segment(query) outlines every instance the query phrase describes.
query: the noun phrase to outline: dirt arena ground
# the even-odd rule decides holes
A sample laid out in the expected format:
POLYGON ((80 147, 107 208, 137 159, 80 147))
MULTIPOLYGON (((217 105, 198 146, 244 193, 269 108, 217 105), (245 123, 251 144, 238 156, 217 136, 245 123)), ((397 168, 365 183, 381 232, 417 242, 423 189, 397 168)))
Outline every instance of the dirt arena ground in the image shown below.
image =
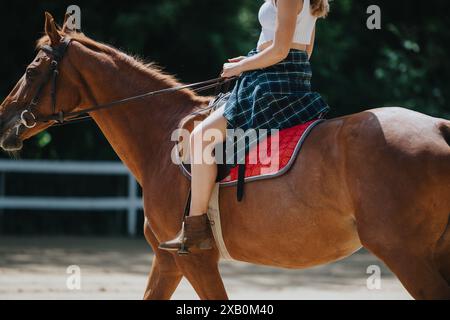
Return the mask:
MULTIPOLYGON (((143 239, 107 238, 22 238, 3 237, 0 240, 0 299, 141 299, 145 286, 152 259, 151 251, 143 239), (69 276, 66 269, 71 265, 79 266, 81 271, 81 290, 69 290, 66 283, 69 276)), ((222 262, 220 268, 230 299, 412 299, 384 264, 367 252, 363 250, 340 262, 305 270, 288 270, 257 266, 239 262, 222 262), (367 268, 372 265, 378 266, 381 270, 381 288, 369 290, 366 285, 368 277, 367 268)), ((183 279, 173 298, 178 299, 198 299, 190 284, 183 279)))

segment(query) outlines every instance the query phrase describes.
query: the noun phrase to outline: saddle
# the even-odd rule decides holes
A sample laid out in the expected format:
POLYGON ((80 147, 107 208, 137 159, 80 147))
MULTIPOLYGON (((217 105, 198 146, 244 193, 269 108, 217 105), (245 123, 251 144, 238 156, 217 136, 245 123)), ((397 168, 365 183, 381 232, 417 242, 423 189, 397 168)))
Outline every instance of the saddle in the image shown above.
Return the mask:
MULTIPOLYGON (((220 187, 237 186, 237 200, 241 201, 244 194, 244 184, 248 182, 278 177, 284 174, 290 169, 296 158, 304 142, 312 129, 325 120, 320 115, 317 119, 286 129, 280 130, 275 134, 262 139, 255 145, 250 148, 246 154, 244 164, 239 164, 232 169, 228 166, 224 164, 218 164, 218 174, 216 180, 220 187), (261 157, 261 155, 266 155, 266 157, 261 157)), ((210 103, 208 108, 201 109, 196 111, 182 120, 178 128, 186 130, 190 133, 194 128, 212 112, 225 104, 229 96, 229 93, 220 93, 210 103)), ((190 149, 186 145, 190 142, 184 141, 179 137, 177 143, 177 153, 179 157, 180 168, 183 174, 189 179, 191 175, 188 150, 190 149), (183 142, 185 147, 180 147, 183 142)), ((223 148, 223 154, 227 153, 224 142, 221 147, 223 148)))

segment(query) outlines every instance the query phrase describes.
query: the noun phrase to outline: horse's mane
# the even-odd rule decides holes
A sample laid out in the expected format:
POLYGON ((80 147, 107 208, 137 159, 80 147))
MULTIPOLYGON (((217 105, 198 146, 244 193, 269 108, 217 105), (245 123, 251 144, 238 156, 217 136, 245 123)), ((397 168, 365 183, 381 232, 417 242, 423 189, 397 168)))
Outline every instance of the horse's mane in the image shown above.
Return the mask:
MULTIPOLYGON (((138 70, 148 73, 150 77, 159 81, 170 87, 180 86, 182 83, 172 75, 164 72, 161 66, 154 62, 145 63, 139 56, 127 54, 120 50, 112 46, 94 40, 81 33, 72 32, 67 34, 60 32, 63 37, 68 37, 82 44, 92 50, 105 53, 126 62, 138 70)), ((196 95, 191 89, 184 89, 180 91, 188 95, 192 100, 196 100, 202 103, 208 102, 210 98, 196 95)), ((36 51, 43 46, 51 44, 48 36, 44 35, 36 42, 36 51)))

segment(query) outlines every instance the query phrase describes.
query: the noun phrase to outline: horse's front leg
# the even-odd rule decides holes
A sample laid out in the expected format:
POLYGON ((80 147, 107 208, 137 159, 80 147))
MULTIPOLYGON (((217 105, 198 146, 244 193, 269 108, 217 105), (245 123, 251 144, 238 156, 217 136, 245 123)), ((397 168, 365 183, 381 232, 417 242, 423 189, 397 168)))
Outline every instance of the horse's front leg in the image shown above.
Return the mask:
POLYGON ((209 252, 192 254, 180 256, 173 253, 177 264, 183 274, 191 284, 201 300, 227 300, 228 298, 218 267, 218 251, 214 248, 213 250, 209 250, 209 252))
POLYGON ((178 285, 183 276, 178 267, 173 256, 168 252, 158 249, 158 242, 146 220, 144 223, 144 234, 148 243, 151 245, 155 253, 144 296, 144 300, 167 300, 171 298, 178 285))

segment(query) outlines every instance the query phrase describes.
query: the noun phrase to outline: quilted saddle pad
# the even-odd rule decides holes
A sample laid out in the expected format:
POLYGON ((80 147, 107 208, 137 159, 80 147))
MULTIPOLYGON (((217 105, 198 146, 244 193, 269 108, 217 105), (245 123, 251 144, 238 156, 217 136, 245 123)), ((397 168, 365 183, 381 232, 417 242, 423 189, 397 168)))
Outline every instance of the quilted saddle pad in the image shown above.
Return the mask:
MULTIPOLYGON (((294 162, 305 140, 313 128, 325 120, 323 119, 317 119, 299 125, 278 131, 278 133, 261 140, 259 143, 251 148, 246 156, 245 181, 246 182, 277 177, 287 172, 294 162), (272 150, 272 145, 273 141, 278 141, 279 147, 272 150), (258 161, 249 161, 249 159, 255 159, 258 161)), ((219 182, 223 186, 236 185, 238 178, 238 165, 232 169, 227 177, 219 182)))

